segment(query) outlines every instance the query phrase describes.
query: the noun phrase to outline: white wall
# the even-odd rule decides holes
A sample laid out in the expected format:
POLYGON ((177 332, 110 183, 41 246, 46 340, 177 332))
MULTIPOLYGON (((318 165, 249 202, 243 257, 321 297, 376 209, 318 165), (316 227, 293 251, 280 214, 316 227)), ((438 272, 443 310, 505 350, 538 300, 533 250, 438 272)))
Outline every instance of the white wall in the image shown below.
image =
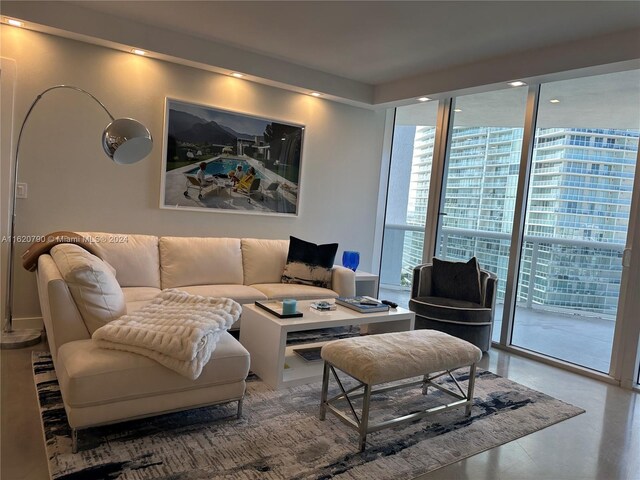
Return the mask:
MULTIPOLYGON (((339 242, 338 258, 343 250, 360 250, 362 269, 371 269, 385 113, 353 107, 229 77, 26 30, 2 26, 1 55, 17 61, 17 87, 15 109, 15 136, 30 104, 38 93, 54 84, 71 84, 88 90, 104 103, 114 116, 132 116, 147 125, 155 139, 153 151, 146 160, 131 166, 116 166, 105 157, 100 148, 100 135, 109 118, 91 99, 73 91, 57 90, 43 97, 30 119, 24 134, 21 150, 20 181, 28 183, 29 198, 18 202, 17 234, 43 234, 57 230, 93 230, 164 235, 284 238, 293 235, 318 243, 339 242), (306 125, 303 149, 299 217, 284 217, 162 210, 158 208, 161 176, 164 101, 166 96, 306 125)), ((18 267, 15 317, 39 316, 34 275, 18 267)), ((17 247, 19 255, 29 244, 22 244, 17 247)))
MULTIPOLYGON (((10 223, 10 197, 11 159, 12 145, 12 123, 16 70, 15 62, 10 59, 0 58, 0 161, 0 237, 6 240, 10 223)), ((4 294, 6 290, 8 245, 7 241, 0 241, 0 284, 3 294, 0 298, 0 317, 4 322, 5 316, 5 299, 4 294)))

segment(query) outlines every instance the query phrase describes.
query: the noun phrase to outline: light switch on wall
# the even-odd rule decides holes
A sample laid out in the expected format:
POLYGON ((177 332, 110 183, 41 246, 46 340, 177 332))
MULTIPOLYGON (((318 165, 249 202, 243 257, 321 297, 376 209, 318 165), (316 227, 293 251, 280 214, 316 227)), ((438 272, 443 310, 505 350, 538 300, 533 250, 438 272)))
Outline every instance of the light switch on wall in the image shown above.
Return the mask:
POLYGON ((22 183, 18 182, 16 186, 16 197, 22 199, 26 199, 28 195, 28 184, 26 183, 22 183))

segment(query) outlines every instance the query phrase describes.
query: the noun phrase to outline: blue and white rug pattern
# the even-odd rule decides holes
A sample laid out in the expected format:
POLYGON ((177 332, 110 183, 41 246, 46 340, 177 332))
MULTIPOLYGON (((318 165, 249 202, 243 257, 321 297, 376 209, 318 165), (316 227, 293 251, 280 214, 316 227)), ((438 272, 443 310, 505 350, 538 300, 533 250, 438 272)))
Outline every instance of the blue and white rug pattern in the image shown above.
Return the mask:
MULTIPOLYGON (((579 408, 481 369, 476 380, 475 403, 471 417, 465 417, 463 409, 446 412, 405 426, 381 431, 368 436, 367 451, 358 453, 356 433, 328 413, 326 421, 318 421, 320 384, 312 384, 273 392, 257 379, 248 382, 242 420, 235 419, 235 404, 203 408, 82 431, 80 437, 81 452, 71 454, 71 438, 51 358, 48 353, 34 352, 33 365, 51 477, 56 480, 99 479, 143 480, 148 479, 190 480, 219 479, 385 479, 412 478, 529 434, 584 412, 579 408)), ((372 413, 380 412, 378 419, 424 409, 441 399, 439 393, 423 396, 417 387, 378 395, 372 405, 372 413)), ((469 375, 461 369, 456 376, 464 388, 469 375)))

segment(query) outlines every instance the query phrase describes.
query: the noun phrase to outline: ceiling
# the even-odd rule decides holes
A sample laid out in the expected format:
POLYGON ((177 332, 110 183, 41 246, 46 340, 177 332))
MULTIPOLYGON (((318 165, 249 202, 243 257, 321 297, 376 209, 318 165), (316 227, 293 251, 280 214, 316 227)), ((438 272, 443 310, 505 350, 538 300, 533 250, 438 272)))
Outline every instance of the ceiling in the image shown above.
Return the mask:
MULTIPOLYGON (((634 70, 546 83, 541 86, 536 128, 582 128, 627 129, 640 130, 640 70, 634 70)), ((461 96, 455 99, 454 126, 465 127, 477 126, 496 127, 523 128, 528 87, 524 86, 461 96)), ((435 126, 437 119, 437 102, 426 102, 402 107, 397 110, 395 124, 412 125, 435 126)))
POLYGON ((408 105, 424 94, 436 99, 504 88, 507 81, 517 79, 538 83, 640 68, 640 1, 157 1, 21 1, 1 0, 0 13, 26 21, 27 28, 128 52, 134 47, 145 49, 150 57, 224 74, 241 71, 248 80, 302 93, 321 92, 324 98, 369 108, 408 105))
POLYGON ((488 1, 283 1, 72 1, 88 9, 225 44, 356 81, 375 85, 453 66, 638 27, 640 23, 640 3, 633 1, 488 1))

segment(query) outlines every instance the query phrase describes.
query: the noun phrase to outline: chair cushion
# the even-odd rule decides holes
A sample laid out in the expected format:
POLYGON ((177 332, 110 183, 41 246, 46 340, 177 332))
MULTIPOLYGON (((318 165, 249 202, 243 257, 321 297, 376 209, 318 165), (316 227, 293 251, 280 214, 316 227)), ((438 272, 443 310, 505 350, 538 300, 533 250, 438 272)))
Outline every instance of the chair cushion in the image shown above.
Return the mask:
POLYGON ((446 261, 435 258, 433 259, 432 276, 432 294, 437 297, 443 297, 451 299, 467 301, 478 304, 482 303, 480 280, 480 270, 476 258, 472 257, 467 263, 446 261))
POLYGON ((428 296, 426 297, 418 297, 410 299, 409 304, 409 309, 417 314, 415 315, 445 322, 481 325, 490 325, 492 321, 492 312, 491 308, 467 301, 450 299, 439 297, 428 296))
POLYGON ((219 385, 241 381, 246 378, 249 368, 249 354, 243 346, 228 333, 224 332, 221 336, 216 348, 200 376, 195 380, 191 380, 163 366, 154 360, 137 354, 100 348, 91 340, 85 340, 68 343, 59 348, 56 368, 65 403, 73 407, 81 407, 107 404, 128 399, 142 398, 174 392, 188 391, 197 388, 219 385))
POLYGON ((330 288, 331 284, 332 270, 338 247, 337 243, 321 245, 315 244, 290 236, 289 248, 286 265, 282 277, 282 283, 293 283, 316 286, 323 288, 330 288))
POLYGON ((68 243, 57 245, 51 249, 50 253, 67 285, 90 334, 107 323, 118 318, 126 313, 126 304, 125 297, 110 266, 78 245, 68 243))
POLYGON ((279 283, 283 274, 287 259, 289 244, 289 240, 252 239, 244 238, 241 241, 243 267, 244 273, 244 284, 249 285, 267 283, 279 283))

